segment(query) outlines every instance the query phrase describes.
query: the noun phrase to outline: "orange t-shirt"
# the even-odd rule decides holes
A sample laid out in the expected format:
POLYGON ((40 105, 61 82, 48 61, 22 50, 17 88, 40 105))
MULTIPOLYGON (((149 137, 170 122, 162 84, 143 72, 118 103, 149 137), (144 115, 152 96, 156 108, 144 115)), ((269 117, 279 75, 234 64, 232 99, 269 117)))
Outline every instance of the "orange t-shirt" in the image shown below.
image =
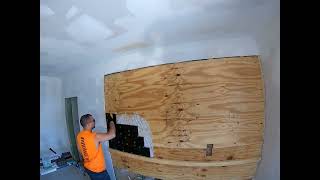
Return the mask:
POLYGON ((98 173, 103 171, 106 170, 104 157, 101 143, 99 143, 98 148, 95 139, 96 133, 85 130, 82 131, 77 134, 77 144, 84 161, 84 167, 90 170, 91 171, 96 172, 98 173))

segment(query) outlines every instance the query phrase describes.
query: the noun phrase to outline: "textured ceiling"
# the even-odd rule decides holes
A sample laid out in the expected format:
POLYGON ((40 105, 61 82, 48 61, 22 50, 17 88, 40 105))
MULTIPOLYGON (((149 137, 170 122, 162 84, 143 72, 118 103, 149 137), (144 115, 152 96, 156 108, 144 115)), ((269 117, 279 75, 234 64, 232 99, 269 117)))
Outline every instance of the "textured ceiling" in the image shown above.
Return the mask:
POLYGON ((80 66, 88 65, 111 59, 129 51, 139 51, 144 48, 159 47, 188 42, 193 42, 205 39, 212 39, 225 37, 246 35, 251 33, 263 25, 279 13, 279 0, 204 0, 138 0, 41 0, 40 5, 40 39, 41 49, 40 54, 41 74, 55 74, 64 73, 80 66))

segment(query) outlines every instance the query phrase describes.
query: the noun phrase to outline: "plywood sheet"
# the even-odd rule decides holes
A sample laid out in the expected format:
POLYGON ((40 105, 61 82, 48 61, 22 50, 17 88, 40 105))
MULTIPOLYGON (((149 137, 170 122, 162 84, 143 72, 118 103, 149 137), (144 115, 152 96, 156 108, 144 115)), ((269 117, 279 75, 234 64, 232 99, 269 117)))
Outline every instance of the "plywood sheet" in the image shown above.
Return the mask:
MULTIPOLYGON (((264 122, 264 91, 259 56, 247 56, 245 57, 234 57, 193 61, 155 66, 111 74, 105 76, 105 110, 109 113, 128 114, 137 113, 147 121, 151 130, 154 149, 154 155, 156 159, 172 160, 210 162, 236 160, 243 160, 260 157, 263 140, 264 122), (213 156, 205 156, 207 144, 213 144, 213 156)), ((155 175, 159 175, 158 171, 154 170, 155 175)), ((115 160, 116 165, 121 165, 115 160)))
POLYGON ((259 144, 253 144, 247 145, 237 146, 222 148, 215 148, 214 146, 212 156, 206 156, 206 149, 186 148, 168 148, 156 147, 155 146, 154 151, 156 155, 155 158, 164 159, 174 160, 195 161, 216 161, 239 160, 243 160, 253 158, 259 158, 260 156, 261 147, 262 145, 258 143, 259 144))
POLYGON ((115 150, 110 150, 111 155, 113 159, 114 165, 119 168, 125 168, 132 172, 133 172, 161 179, 177 179, 190 180, 199 179, 228 180, 232 179, 239 180, 251 179, 256 169, 256 165, 257 159, 239 160, 238 161, 234 160, 219 162, 194 162, 190 161, 186 162, 182 161, 167 160, 153 159, 122 152, 115 150))

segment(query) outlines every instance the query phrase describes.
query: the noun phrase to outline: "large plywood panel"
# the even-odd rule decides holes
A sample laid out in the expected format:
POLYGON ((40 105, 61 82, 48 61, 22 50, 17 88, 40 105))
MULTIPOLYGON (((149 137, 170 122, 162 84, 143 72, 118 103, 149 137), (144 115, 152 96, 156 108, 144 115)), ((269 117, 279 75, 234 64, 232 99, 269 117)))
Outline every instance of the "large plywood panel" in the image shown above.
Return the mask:
POLYGON ((155 66, 117 73, 105 76, 105 111, 111 113, 137 113, 148 122, 151 129, 156 158, 172 160, 195 161, 205 161, 244 160, 261 156, 261 145, 263 141, 264 117, 264 91, 259 58, 255 56, 201 60, 155 66), (205 156, 207 144, 213 144, 213 156, 205 156))

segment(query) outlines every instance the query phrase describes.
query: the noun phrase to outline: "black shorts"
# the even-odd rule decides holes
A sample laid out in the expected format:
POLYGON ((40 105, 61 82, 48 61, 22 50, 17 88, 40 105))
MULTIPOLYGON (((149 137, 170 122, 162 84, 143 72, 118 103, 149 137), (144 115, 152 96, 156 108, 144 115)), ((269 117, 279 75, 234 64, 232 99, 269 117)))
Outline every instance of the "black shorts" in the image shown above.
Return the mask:
POLYGON ((103 171, 98 173, 91 171, 85 168, 85 169, 91 180, 110 180, 109 174, 108 174, 106 170, 103 171))

